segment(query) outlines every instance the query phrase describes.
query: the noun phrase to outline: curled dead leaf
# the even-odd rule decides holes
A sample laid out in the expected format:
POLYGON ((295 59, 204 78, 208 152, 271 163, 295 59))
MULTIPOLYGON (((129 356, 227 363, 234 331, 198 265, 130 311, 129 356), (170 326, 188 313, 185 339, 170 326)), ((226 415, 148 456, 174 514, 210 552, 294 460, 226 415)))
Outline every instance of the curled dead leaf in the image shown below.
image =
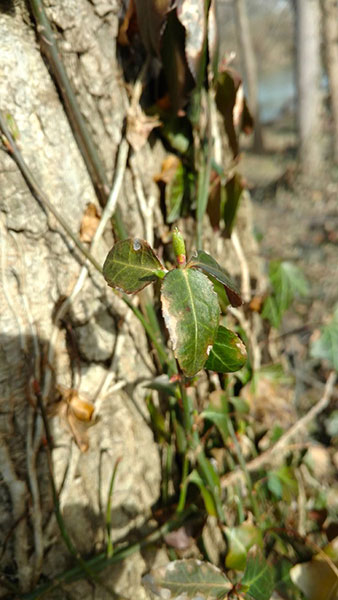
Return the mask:
POLYGON ((95 233, 97 228, 100 221, 100 216, 97 207, 94 203, 89 203, 86 208, 82 220, 80 227, 80 240, 83 242, 91 242, 95 233))
POLYGON ((161 172, 156 174, 153 178, 156 183, 162 182, 166 184, 170 183, 174 177, 176 173, 177 169, 181 163, 180 159, 174 154, 169 154, 166 158, 162 163, 161 168, 161 172))
POLYGON ((94 405, 83 397, 80 397, 76 389, 68 388, 61 386, 57 386, 57 391, 59 395, 58 412, 59 416, 65 421, 71 432, 76 443, 82 452, 86 452, 89 446, 88 428, 95 423, 93 417, 94 409, 94 405))
POLYGON ((131 106, 127 115, 127 127, 126 136, 129 143, 135 152, 139 151, 146 143, 150 134, 153 129, 158 127, 162 124, 157 116, 147 116, 142 110, 139 104, 131 106))
POLYGON ((137 30, 137 22, 135 2, 134 0, 130 0, 122 23, 120 26, 117 40, 119 45, 126 46, 130 45, 130 40, 132 36, 137 30))

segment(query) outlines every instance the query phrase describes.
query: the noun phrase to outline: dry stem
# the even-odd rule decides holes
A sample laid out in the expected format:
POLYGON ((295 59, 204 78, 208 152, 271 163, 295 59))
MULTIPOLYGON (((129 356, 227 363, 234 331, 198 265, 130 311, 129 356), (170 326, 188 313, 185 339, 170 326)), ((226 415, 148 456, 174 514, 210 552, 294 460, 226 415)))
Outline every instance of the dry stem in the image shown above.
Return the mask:
MULTIPOLYGON (((319 400, 308 412, 283 434, 275 444, 256 458, 247 463, 246 467, 249 472, 258 470, 265 466, 274 462, 280 462, 289 448, 289 443, 292 439, 309 425, 328 405, 332 396, 336 379, 336 375, 333 371, 329 376, 326 383, 323 395, 319 400)), ((224 475, 221 479, 222 489, 241 481, 244 481, 244 474, 239 470, 234 471, 224 475)))

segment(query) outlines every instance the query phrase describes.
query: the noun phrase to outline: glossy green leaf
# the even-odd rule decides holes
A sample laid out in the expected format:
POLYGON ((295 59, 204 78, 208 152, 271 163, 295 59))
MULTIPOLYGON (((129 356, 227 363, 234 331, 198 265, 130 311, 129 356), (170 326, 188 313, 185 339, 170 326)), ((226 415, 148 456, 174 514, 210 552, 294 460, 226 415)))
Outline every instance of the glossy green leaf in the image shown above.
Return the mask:
POLYGON ((141 239, 136 238, 134 239, 127 239, 116 243, 107 255, 103 268, 103 274, 109 286, 121 289, 127 293, 134 293, 142 289, 152 281, 159 277, 164 276, 164 268, 152 249, 147 242, 141 239))
POLYGON ((242 579, 241 584, 245 589, 248 595, 255 600, 269 600, 274 588, 273 568, 267 563, 264 557, 259 552, 254 556, 248 556, 245 571, 242 579))
POLYGON ((232 305, 236 307, 240 306, 243 303, 236 285, 227 273, 224 268, 221 267, 214 258, 204 251, 200 250, 190 260, 187 266, 201 269, 204 272, 209 276, 213 277, 223 285, 226 291, 229 300, 232 305))
POLYGON ((205 364, 204 368, 210 370, 221 373, 235 372, 242 368, 247 359, 247 352, 244 344, 237 334, 220 325, 218 329, 215 341, 212 349, 205 364))
POLYGON ((228 593, 232 588, 232 584, 220 569, 209 563, 194 559, 172 561, 165 566, 153 570, 143 578, 143 584, 155 594, 167 600, 174 600, 179 597, 188 600, 196 599, 205 600, 220 600, 226 597, 228 593))
POLYGON ((210 351, 215 339, 219 320, 219 308, 217 296, 208 278, 196 269, 178 268, 167 273, 164 278, 161 293, 162 310, 165 322, 169 332, 175 355, 185 375, 192 376, 202 369, 210 351))
POLYGON ((332 364, 335 370, 338 371, 338 306, 337 304, 332 320, 322 330, 321 336, 311 344, 310 352, 312 357, 325 360, 332 364))
POLYGON ((284 313, 289 307, 294 299, 308 296, 309 286, 301 270, 295 265, 287 261, 282 262, 278 261, 271 261, 269 269, 269 277, 273 290, 273 294, 265 302, 263 307, 262 316, 268 319, 274 327, 279 328, 284 313))
POLYGON ((246 565, 246 561, 248 550, 255 545, 262 547, 263 541, 261 531, 255 526, 248 523, 243 523, 237 527, 226 528, 225 532, 228 542, 228 552, 226 558, 226 567, 237 570, 244 570, 246 565))
POLYGON ((241 176, 237 173, 235 173, 234 176, 227 181, 225 187, 226 197, 226 201, 224 207, 223 216, 225 227, 226 235, 230 238, 234 226, 237 213, 241 197, 244 187, 241 176))

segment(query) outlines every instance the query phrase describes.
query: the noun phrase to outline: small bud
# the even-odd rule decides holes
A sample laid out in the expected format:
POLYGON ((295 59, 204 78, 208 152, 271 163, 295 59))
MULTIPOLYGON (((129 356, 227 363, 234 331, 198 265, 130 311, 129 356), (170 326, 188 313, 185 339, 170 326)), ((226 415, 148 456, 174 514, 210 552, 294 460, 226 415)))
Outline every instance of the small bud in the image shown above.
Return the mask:
POLYGON ((179 267, 184 267, 186 263, 186 252, 184 240, 182 235, 179 231, 177 227, 176 227, 173 232, 173 247, 177 263, 179 267))

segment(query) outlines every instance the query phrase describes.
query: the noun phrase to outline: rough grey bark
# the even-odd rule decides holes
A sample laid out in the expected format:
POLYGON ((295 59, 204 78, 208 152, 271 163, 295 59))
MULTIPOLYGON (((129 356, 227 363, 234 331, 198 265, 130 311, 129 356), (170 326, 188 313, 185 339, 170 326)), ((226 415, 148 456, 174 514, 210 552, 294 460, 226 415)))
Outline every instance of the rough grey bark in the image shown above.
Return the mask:
MULTIPOLYGON (((1 279, 1 301, 0 386, 1 400, 0 432, 2 476, 0 490, 1 547, 5 547, 1 565, 19 581, 22 592, 33 587, 41 573, 51 577, 71 564, 69 554, 60 538, 53 514, 44 449, 37 434, 42 423, 32 405, 34 397, 30 390, 31 379, 38 376, 35 354, 40 353, 42 378, 51 366, 54 382, 68 388, 72 386, 71 365, 64 329, 57 336, 53 365, 48 365, 49 342, 54 331, 53 316, 58 299, 68 295, 77 279, 80 268, 79 256, 54 218, 48 216, 32 196, 13 161, 2 149, 0 155, 1 279)), ((97 423, 89 429, 89 450, 84 454, 78 450, 65 419, 55 416, 50 420, 55 445, 53 458, 62 511, 71 536, 79 552, 90 553, 101 548, 104 537, 104 514, 110 478, 116 459, 121 456, 113 500, 113 541, 145 522, 159 493, 160 473, 159 455, 145 417, 143 381, 152 376, 153 368, 143 330, 132 314, 121 331, 120 324, 126 316, 126 309, 95 273, 91 273, 67 318, 77 342, 80 360, 76 375, 80 394, 92 401, 109 370, 117 340, 125 342, 114 363, 115 379, 100 400, 97 423), (125 386, 117 392, 111 391, 117 379, 125 386)), ((14 14, 0 14, 0 109, 14 117, 20 134, 18 142, 24 157, 43 189, 74 231, 78 232, 85 207, 89 202, 98 203, 53 83, 35 42, 35 35, 27 14, 17 8, 14 14)), ((116 60, 117 3, 68 2, 58 3, 48 15, 64 32, 61 44, 65 61, 79 92, 79 99, 108 170, 111 176, 125 115, 125 91, 116 60)), ((139 553, 117 569, 111 570, 104 580, 118 591, 127 591, 130 597, 146 597, 139 580, 146 564, 139 553)), ((130 234, 146 235, 131 177, 128 173, 119 199, 124 213, 134 215, 129 221, 130 234)), ((160 169, 161 151, 149 162, 150 148, 132 159, 135 169, 147 161, 148 167, 144 183, 149 190, 149 197, 154 194, 153 174, 160 169)), ((84 582, 72 586, 78 597, 93 597, 90 585, 84 582)), ((108 237, 108 243, 102 240, 95 257, 102 263, 111 243, 108 237)), ((105 593, 98 587, 96 597, 103 598, 105 593)), ((6 593, 0 582, 0 597, 6 593)))
POLYGON ((242 68, 248 88, 248 96, 249 106, 255 121, 254 132, 254 147, 257 152, 263 151, 263 143, 261 126, 259 114, 258 95, 258 83, 256 59, 252 42, 250 27, 245 0, 234 0, 234 7, 236 19, 236 30, 239 41, 242 68))
POLYGON ((324 34, 324 38, 326 59, 326 66, 328 78, 330 97, 330 103, 332 118, 332 138, 333 158, 334 162, 338 164, 338 4, 337 0, 322 0, 324 34))
MULTIPOLYGON (((1 559, 3 569, 24 592, 33 589, 41 574, 52 579, 73 562, 62 541, 54 516, 43 439, 43 430, 32 388, 32 379, 40 379, 43 392, 49 377, 52 384, 47 400, 54 445, 52 456, 62 512, 69 533, 79 552, 89 554, 104 548, 105 523, 104 518, 109 482, 116 459, 121 458, 114 489, 112 509, 112 540, 120 539, 136 528, 146 533, 151 506, 158 500, 161 474, 159 454, 147 421, 143 383, 154 374, 154 365, 144 332, 139 322, 96 273, 91 271, 65 319, 68 327, 68 338, 62 324, 55 325, 54 318, 60 299, 69 296, 80 274, 81 258, 57 222, 35 200, 11 158, 0 149, 0 302, 1 308, 0 363, 0 547, 5 549, 1 559), (80 453, 63 412, 56 413, 56 385, 66 388, 76 387, 80 395, 95 403, 98 420, 89 430, 89 450, 80 453), (112 369, 115 375, 105 393, 97 393, 112 369), (75 340, 75 356, 70 339, 75 340)), ((18 143, 24 157, 43 189, 77 234, 85 208, 89 202, 97 204, 95 194, 53 82, 40 54, 30 17, 23 2, 6 12, 0 12, 0 110, 13 115, 19 131, 18 143)), ((124 81, 116 57, 119 2, 102 0, 62 0, 45 2, 49 18, 57 28, 60 53, 111 181, 126 113, 127 99, 124 81)), ((151 244, 154 228, 158 234, 162 231, 158 192, 153 180, 165 155, 159 142, 152 149, 148 144, 138 153, 131 152, 118 201, 131 236, 145 237, 151 244)), ((147 599, 140 577, 149 566, 141 554, 137 553, 103 574, 104 582, 126 598, 147 599)), ((251 232, 250 204, 247 200, 242 206, 238 223, 253 277, 260 278, 256 247, 251 232)), ((235 275, 241 271, 231 243, 215 237, 209 228, 209 240, 206 244, 235 275)), ((67 586, 73 597, 104 600, 109 594, 99 586, 93 588, 86 580, 67 586)), ((108 230, 96 250, 96 258, 101 264, 113 240, 108 230)), ((55 590, 48 598, 64 598, 64 590, 55 590)), ((9 593, 0 580, 0 598, 9 593)))
POLYGON ((320 27, 321 23, 320 4, 318 0, 296 0, 295 4, 296 12, 296 41, 297 63, 297 80, 298 102, 297 108, 299 141, 299 153, 300 169, 305 177, 316 178, 321 173, 323 165, 322 122, 322 93, 320 88, 321 72, 320 47, 321 33, 320 27))

